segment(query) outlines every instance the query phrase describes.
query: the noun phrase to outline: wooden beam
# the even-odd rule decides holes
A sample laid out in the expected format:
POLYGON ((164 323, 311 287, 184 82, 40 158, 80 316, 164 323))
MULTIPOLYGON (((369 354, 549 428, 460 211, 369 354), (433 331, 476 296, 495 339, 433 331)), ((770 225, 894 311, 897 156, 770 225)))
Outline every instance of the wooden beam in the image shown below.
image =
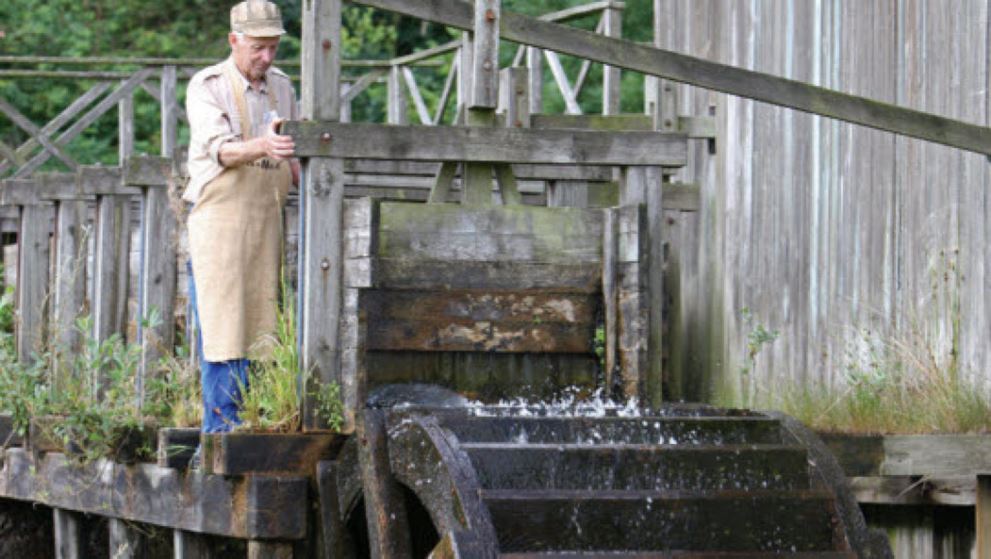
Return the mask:
POLYGON ((372 559, 403 559, 412 557, 409 524, 406 507, 401 488, 393 476, 390 468, 385 414, 383 410, 368 409, 364 411, 357 427, 357 435, 363 443, 357 447, 361 474, 370 549, 372 559))
POLYGON ((120 519, 108 518, 109 544, 110 557, 114 559, 141 559, 145 557, 145 537, 141 530, 135 528, 120 519))
POLYGON ((135 135, 134 134, 134 103, 133 94, 122 97, 118 104, 118 162, 120 166, 124 165, 128 157, 132 155, 134 148, 135 135))
MULTIPOLYGON (((325 427, 318 416, 314 390, 321 383, 338 383, 345 392, 354 379, 341 378, 341 367, 339 323, 343 295, 341 282, 343 277, 342 240, 344 188, 342 159, 315 158, 303 161, 303 180, 300 191, 300 225, 299 288, 300 292, 299 335, 301 368, 312 376, 303 391, 303 429, 325 427)), ((334 121, 340 118, 341 0, 314 0, 304 5, 303 24, 303 118, 324 121, 334 121)), ((349 410, 343 428, 347 432, 353 430, 353 410, 349 410)), ((297 155, 307 155, 297 146, 297 155)))
POLYGON ((565 102, 567 114, 578 115, 582 114, 582 110, 578 104, 575 93, 564 70, 557 52, 546 50, 544 53, 554 79, 565 102))
MULTIPOLYGON (((82 95, 74 100, 68 107, 48 123, 41 128, 42 133, 49 135, 57 131, 111 87, 109 82, 101 82, 94 85, 82 95)), ((24 160, 38 145, 35 139, 31 138, 19 146, 15 152, 16 159, 24 160)), ((0 174, 4 173, 14 164, 10 161, 0 162, 0 174)))
MULTIPOLYGON (((717 91, 925 140, 991 156, 991 129, 985 127, 848 94, 764 73, 747 70, 629 41, 600 36, 587 31, 504 11, 501 20, 501 34, 504 39, 555 51, 590 60, 717 91)), ((358 3, 462 29, 471 29, 473 20, 472 5, 458 0, 435 0, 416 2, 401 0, 359 0, 358 3)))
MULTIPOLYGON (((69 128, 58 136, 55 141, 56 145, 63 146, 67 144, 126 96, 131 94, 133 90, 137 87, 152 74, 153 69, 146 68, 136 72, 129 78, 123 82, 109 95, 103 99, 93 107, 69 128)), ((33 157, 27 164, 20 168, 15 176, 21 177, 26 176, 42 165, 49 158, 45 151, 33 157)))
POLYGON ((81 559, 85 558, 81 515, 71 511, 55 508, 53 512, 53 519, 55 543, 55 559, 81 559))
POLYGON ((31 363, 34 354, 40 354, 45 347, 46 331, 45 319, 49 285, 50 247, 49 234, 54 211, 51 204, 20 206, 20 230, 18 236, 18 257, 16 298, 17 316, 15 341, 18 360, 22 363, 31 363))
POLYGON ((535 115, 543 112, 543 50, 532 47, 527 47, 526 52, 526 57, 528 72, 528 89, 530 97, 530 114, 535 115))
POLYGON ((177 84, 176 65, 167 65, 162 67, 160 84, 161 92, 160 100, 161 140, 161 156, 172 158, 177 143, 178 112, 177 107, 177 95, 176 88, 177 84))
POLYGON ((501 0, 475 0, 473 32, 474 32, 474 52, 473 84, 471 100, 468 108, 495 109, 498 103, 499 41, 499 27, 501 8, 501 0))
POLYGON ((94 257, 93 282, 90 301, 92 306, 94 337, 101 341, 108 339, 112 334, 124 332, 127 302, 128 268, 130 240, 130 215, 129 198, 124 196, 107 195, 98 197, 94 257))
POLYGON ((60 364, 53 367, 58 375, 62 370, 61 364, 72 360, 81 348, 82 337, 76 326, 77 319, 82 316, 86 306, 86 260, 87 238, 89 233, 87 221, 88 205, 85 200, 61 200, 56 206, 55 249, 55 276, 53 284, 53 322, 51 338, 57 348, 56 357, 60 364))
POLYGON ((15 124, 26 132, 50 154, 55 156, 71 170, 75 170, 77 163, 66 153, 58 146, 49 139, 48 135, 43 132, 32 122, 4 99, 0 98, 0 113, 4 114, 15 124))
POLYGON ((408 123, 407 104, 407 99, 404 91, 402 73, 402 68, 397 65, 391 68, 387 81, 387 124, 403 125, 408 123))
POLYGON ((404 66, 401 69, 403 79, 413 101, 421 124, 426 125, 433 125, 433 120, 421 94, 411 69, 404 66))
POLYGON ((569 164, 586 165, 656 165, 668 167, 684 166, 687 156, 687 144, 683 135, 642 132, 618 132, 606 135, 593 132, 564 130, 528 130, 501 128, 390 126, 367 124, 322 122, 286 122, 284 132, 294 137, 298 156, 307 157, 364 158, 410 160, 569 164))
MULTIPOLYGON (((604 65, 603 74, 602 115, 618 115, 621 108, 621 68, 609 65, 604 65)), ((603 11, 601 23, 605 36, 619 40, 622 36, 622 9, 611 5, 603 11)))

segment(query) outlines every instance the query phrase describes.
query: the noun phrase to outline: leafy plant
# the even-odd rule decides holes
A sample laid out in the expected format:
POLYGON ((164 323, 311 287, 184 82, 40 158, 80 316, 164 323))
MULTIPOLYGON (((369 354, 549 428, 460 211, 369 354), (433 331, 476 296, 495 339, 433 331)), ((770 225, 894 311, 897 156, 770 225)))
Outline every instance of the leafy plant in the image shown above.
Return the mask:
POLYGON ((180 344, 173 353, 167 352, 160 358, 156 373, 152 378, 146 380, 146 394, 145 413, 158 419, 160 425, 187 428, 200 426, 202 422, 202 399, 198 364, 191 359, 188 345, 180 344))

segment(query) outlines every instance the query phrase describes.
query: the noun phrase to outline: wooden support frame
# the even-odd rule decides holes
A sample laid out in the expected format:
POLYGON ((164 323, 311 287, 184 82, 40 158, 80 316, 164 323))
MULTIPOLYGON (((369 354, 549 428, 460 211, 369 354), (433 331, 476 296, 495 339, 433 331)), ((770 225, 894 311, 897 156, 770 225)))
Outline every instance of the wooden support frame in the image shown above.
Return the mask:
POLYGON ((55 542, 55 559, 84 559, 85 555, 83 545, 82 522, 81 515, 75 512, 56 508, 53 512, 53 519, 55 542))
MULTIPOLYGON (((991 155, 991 128, 972 124, 811 85, 798 81, 718 63, 666 50, 643 45, 504 11, 501 15, 501 34, 505 39, 675 81, 764 102, 979 153, 991 155)), ((430 2, 408 2, 404 0, 360 0, 360 4, 382 9, 463 29, 471 29, 473 25, 473 12, 471 4, 455 0, 434 0, 430 2)))
MULTIPOLYGON (((341 383, 342 394, 355 389, 347 384, 354 379, 342 378, 339 324, 342 301, 342 228, 344 195, 343 162, 340 158, 324 158, 304 159, 300 201, 300 247, 299 286, 301 297, 299 324, 300 353, 302 370, 311 371, 313 385, 303 386, 303 429, 315 429, 323 426, 316 412, 317 406, 313 391, 316 383, 341 383)), ((303 18, 303 60, 302 73, 310 79, 304 81, 301 99, 303 118, 324 121, 337 121, 340 116, 340 76, 341 0, 313 0, 306 3, 303 18)), ((354 429, 354 418, 350 414, 345 420, 343 430, 348 433, 354 429)), ((297 149, 299 155, 305 157, 305 153, 297 149)))
POLYGON ((398 126, 386 126, 370 124, 301 121, 285 123, 283 132, 294 137, 297 154, 303 157, 368 158, 435 161, 458 161, 523 164, 618 165, 653 165, 669 167, 683 166, 687 159, 687 144, 685 135, 644 132, 619 132, 608 134, 577 130, 528 130, 501 128, 398 126))

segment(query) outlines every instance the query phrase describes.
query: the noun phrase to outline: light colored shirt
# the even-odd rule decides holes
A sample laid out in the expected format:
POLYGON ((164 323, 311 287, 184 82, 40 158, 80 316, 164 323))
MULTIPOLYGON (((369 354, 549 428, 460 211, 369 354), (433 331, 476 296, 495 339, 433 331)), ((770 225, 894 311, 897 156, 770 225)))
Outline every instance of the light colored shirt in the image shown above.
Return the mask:
POLYGON ((252 127, 246 138, 242 131, 241 120, 234 96, 224 70, 226 65, 234 65, 233 59, 229 58, 222 62, 199 71, 192 78, 187 89, 186 108, 191 131, 188 158, 189 182, 183 194, 183 199, 191 203, 195 203, 205 185, 225 170, 219 159, 219 151, 222 144, 228 141, 240 141, 264 134, 266 128, 265 115, 270 109, 269 88, 273 89, 276 105, 275 109, 280 117, 292 120, 298 119, 298 109, 294 89, 288 75, 273 66, 269 68, 260 87, 256 88, 240 72, 236 71, 245 90, 245 99, 252 127))

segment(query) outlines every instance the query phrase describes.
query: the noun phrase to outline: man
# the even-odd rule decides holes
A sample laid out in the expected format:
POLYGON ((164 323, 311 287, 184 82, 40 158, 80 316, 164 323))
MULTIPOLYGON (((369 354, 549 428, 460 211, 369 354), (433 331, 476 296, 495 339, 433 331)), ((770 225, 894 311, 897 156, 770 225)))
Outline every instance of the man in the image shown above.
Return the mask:
POLYGON ((267 342, 275 329, 283 240, 282 211, 291 183, 298 183, 299 169, 292 139, 277 132, 281 120, 297 118, 295 95, 289 76, 272 66, 283 29, 279 7, 265 0, 249 0, 236 5, 231 9, 230 59, 200 71, 192 79, 187 90, 187 113, 191 129, 188 165, 190 180, 182 198, 193 205, 187 220, 191 261, 190 297, 197 326, 204 411, 202 432, 226 432, 240 422, 237 413, 242 387, 247 389, 249 359, 265 359, 267 342))

